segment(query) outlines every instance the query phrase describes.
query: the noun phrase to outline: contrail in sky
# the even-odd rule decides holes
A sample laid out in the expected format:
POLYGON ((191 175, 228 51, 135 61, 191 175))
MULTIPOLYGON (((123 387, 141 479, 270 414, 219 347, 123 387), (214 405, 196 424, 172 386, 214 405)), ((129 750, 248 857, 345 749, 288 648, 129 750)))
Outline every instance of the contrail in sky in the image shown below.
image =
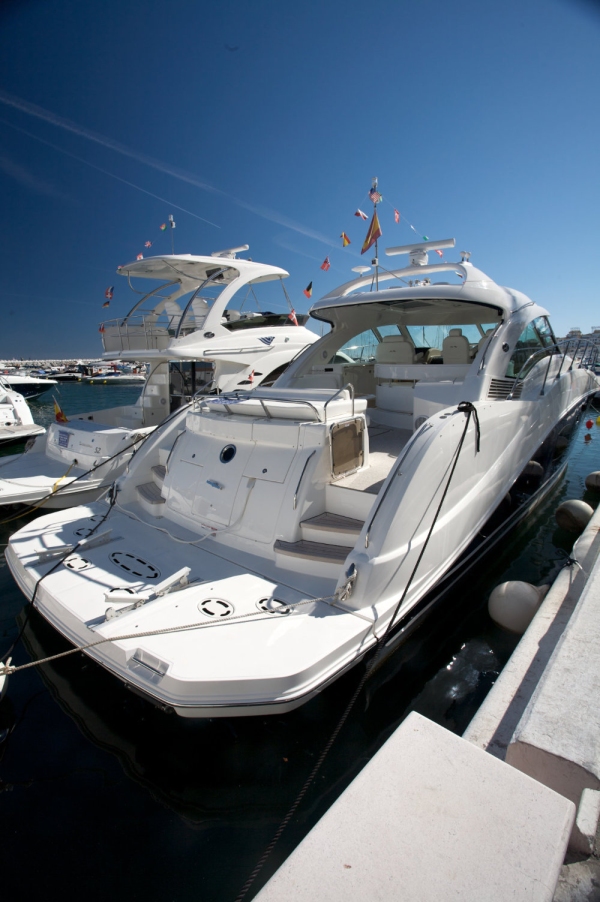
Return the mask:
POLYGON ((0 122, 8 127, 20 132, 35 140, 52 148, 58 152, 74 159, 102 173, 175 208, 219 229, 222 227, 190 211, 135 184, 88 161, 81 157, 63 149, 52 143, 46 140, 1 118, 0 122))
POLYGON ((308 228, 284 215, 265 207, 250 204, 198 178, 193 174, 171 166, 145 154, 139 152, 103 135, 78 125, 67 119, 29 102, 0 90, 0 103, 18 110, 35 118, 40 119, 136 161, 213 194, 224 198, 262 218, 280 225, 332 247, 338 248, 338 243, 333 241, 329 237, 308 228))

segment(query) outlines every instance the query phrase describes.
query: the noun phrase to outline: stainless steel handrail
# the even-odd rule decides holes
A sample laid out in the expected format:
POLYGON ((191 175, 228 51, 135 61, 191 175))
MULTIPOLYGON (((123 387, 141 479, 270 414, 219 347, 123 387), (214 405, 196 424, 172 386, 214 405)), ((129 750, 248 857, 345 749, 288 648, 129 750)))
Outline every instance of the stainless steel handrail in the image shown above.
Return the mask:
POLYGON ((307 406, 315 412, 317 422, 323 422, 319 412, 315 405, 308 401, 303 399, 281 398, 264 398, 258 395, 256 391, 247 392, 241 391, 225 393, 215 396, 231 416, 235 412, 230 409, 228 402, 233 403, 239 403, 246 400, 254 400, 259 402, 268 418, 273 418, 274 414, 269 411, 265 402, 276 402, 288 404, 295 404, 307 406))
MULTIPOLYGON (((547 378, 550 371, 552 360, 562 354, 562 359, 555 380, 559 378, 566 359, 571 339, 551 344, 532 353, 521 367, 514 379, 514 384, 506 399, 511 400, 518 385, 523 383, 535 364, 536 358, 541 361, 545 356, 549 357, 548 365, 539 395, 544 395, 547 378), (564 350, 560 349, 564 346, 564 350)), ((598 349, 594 343, 588 340, 584 341, 578 340, 568 371, 570 372, 579 359, 578 368, 592 368, 597 357, 598 349), (586 363, 586 354, 588 350, 592 352, 589 361, 586 363)))
POLYGON ((299 492, 300 486, 302 482, 307 468, 310 461, 316 452, 316 449, 311 452, 311 453, 306 460, 301 474, 296 489, 295 493, 293 497, 293 508, 295 511, 297 504, 297 497, 299 492))
POLYGON ((325 422, 327 422, 327 407, 329 403, 333 401, 343 392, 347 389, 349 389, 351 397, 352 403, 352 416, 354 416, 355 410, 355 406, 354 402, 355 398, 354 391, 354 387, 351 383, 347 383, 325 402, 324 407, 325 422))
POLYGON ((215 281, 219 276, 224 274, 227 271, 228 267, 223 267, 202 282, 194 292, 191 297, 183 312, 175 335, 175 339, 179 339, 180 332, 185 318, 193 302, 197 296, 204 288, 208 283, 215 281))

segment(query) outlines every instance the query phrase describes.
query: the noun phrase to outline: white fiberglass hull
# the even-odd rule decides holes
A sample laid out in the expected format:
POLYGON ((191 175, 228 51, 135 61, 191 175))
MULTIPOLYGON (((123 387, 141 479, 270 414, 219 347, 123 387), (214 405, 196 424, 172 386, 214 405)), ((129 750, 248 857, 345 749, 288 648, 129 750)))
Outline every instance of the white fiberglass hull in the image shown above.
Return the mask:
MULTIPOLYGON (((585 396, 536 422, 530 402, 510 402, 503 407, 505 423, 490 404, 480 406, 481 450, 476 450, 477 432, 471 419, 453 481, 430 539, 427 535, 449 471, 448 465, 465 427, 465 414, 450 410, 433 419, 431 428, 415 435, 400 462, 407 481, 396 498, 380 491, 377 519, 368 518, 354 547, 348 547, 346 560, 335 568, 268 555, 260 542, 233 534, 200 537, 182 525, 145 515, 142 507, 113 508, 104 523, 97 525, 108 512, 106 502, 40 518, 13 535, 5 556, 19 585, 29 599, 41 576, 34 604, 44 617, 75 646, 88 646, 85 652, 132 688, 185 717, 226 716, 293 710, 362 658, 383 633, 407 583, 411 585, 395 622, 401 623, 462 554, 544 439, 557 429, 562 418, 576 413, 585 396), (51 573, 60 556, 40 561, 39 555, 55 547, 64 554, 95 527, 98 534, 110 531, 99 547, 79 548, 51 573), (152 598, 153 586, 188 567, 190 586, 152 598), (342 602, 336 590, 352 562, 360 574, 350 597, 342 602), (420 563, 414 579, 410 576, 419 557, 420 563), (393 523, 398 516, 405 531, 393 523), (109 607, 118 615, 107 617, 109 607)), ((293 491, 302 465, 302 459, 289 481, 293 491)))
MULTIPOLYGON (((76 553, 39 585, 34 604, 44 617, 73 644, 80 645, 111 639, 85 652, 124 681, 159 704, 187 717, 224 716, 290 710, 305 702, 345 668, 352 665, 374 642, 369 621, 320 601, 312 601, 296 588, 248 573, 244 567, 182 542, 164 545, 153 528, 135 523, 125 514, 113 511, 110 518, 111 538, 105 545, 76 553), (104 619, 108 607, 126 607, 105 600, 110 589, 141 588, 157 571, 163 577, 190 565, 192 584, 111 619, 104 619), (233 620, 220 621, 219 605, 229 605, 236 611, 233 620), (258 603, 270 598, 283 613, 266 613, 258 603), (205 569, 214 575, 209 582, 200 577, 205 569)), ((14 536, 5 556, 23 593, 30 598, 37 580, 57 562, 38 563, 40 550, 75 543, 100 521, 107 508, 101 503, 40 518, 14 536)))
POLYGON ((46 431, 44 427, 34 424, 13 424, 6 426, 0 426, 0 445, 22 441, 35 436, 43 434, 46 431))

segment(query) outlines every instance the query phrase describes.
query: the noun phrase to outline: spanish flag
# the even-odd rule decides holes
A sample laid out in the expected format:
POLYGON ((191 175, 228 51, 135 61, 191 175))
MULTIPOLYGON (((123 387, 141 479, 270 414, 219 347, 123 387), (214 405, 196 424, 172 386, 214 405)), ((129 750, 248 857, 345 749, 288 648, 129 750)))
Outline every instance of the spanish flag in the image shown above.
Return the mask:
POLYGON ((366 237, 362 247, 361 254, 363 254, 382 236, 382 232, 376 211, 374 212, 372 220, 366 237))
POLYGON ((342 232, 341 235, 343 247, 344 247, 348 246, 351 242, 345 232, 342 232))
POLYGON ((303 292, 306 297, 309 298, 312 296, 312 280, 307 287, 303 292))
POLYGON ((56 399, 57 398, 53 398, 54 405, 55 421, 58 423, 65 423, 69 422, 68 419, 62 410, 56 399))

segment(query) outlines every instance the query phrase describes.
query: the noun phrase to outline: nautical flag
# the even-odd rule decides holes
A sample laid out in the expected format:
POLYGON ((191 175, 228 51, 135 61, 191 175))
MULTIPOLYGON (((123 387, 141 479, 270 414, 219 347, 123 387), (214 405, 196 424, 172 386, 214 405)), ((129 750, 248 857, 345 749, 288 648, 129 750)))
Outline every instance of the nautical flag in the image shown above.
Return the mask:
POLYGON ((141 253, 137 255, 136 260, 142 260, 143 258, 143 254, 141 253))
POLYGON ((165 222, 162 225, 161 223, 160 229, 161 231, 165 231, 167 227, 165 222))
POLYGON ((249 375, 248 380, 251 383, 253 383, 254 379, 254 371, 253 369, 249 375))
POLYGON ((357 209, 354 215, 361 218, 362 219, 367 221, 368 217, 364 212, 359 209, 357 209))
POLYGON ((441 259, 443 256, 443 252, 441 250, 437 249, 435 249, 435 251, 441 259))
POLYGON ((382 201, 382 195, 373 187, 369 192, 369 197, 372 202, 376 204, 382 201))
POLYGON ((372 220, 366 237, 361 250, 361 254, 363 254, 382 236, 382 232, 376 211, 374 212, 372 220))
POLYGON ((351 242, 345 232, 342 232, 340 236, 342 239, 343 247, 344 247, 348 246, 351 242))
MULTIPOLYGON (((299 326, 298 321, 294 310, 292 309, 290 313, 288 314, 288 318, 295 326, 299 326)), ((304 293, 306 294, 306 290, 304 293)))
POLYGON ((103 303, 102 308, 108 308, 110 304, 110 300, 109 302, 108 300, 103 303))
MULTIPOLYGON (((312 280, 307 287, 303 292, 306 297, 310 298, 312 294, 312 280)), ((295 314, 294 317, 295 319, 295 314)))
POLYGON ((325 259, 321 265, 321 270, 328 271, 330 268, 330 259, 327 255, 325 259))
POLYGON ((53 398, 54 405, 55 421, 59 423, 65 423, 69 422, 68 419, 60 407, 56 399, 57 398, 53 398))
POLYGON ((152 246, 152 242, 150 241, 146 241, 144 246, 147 248, 150 248, 152 246))
POLYGON ((424 235, 423 236, 422 235, 423 239, 423 240, 427 241, 429 240, 428 236, 424 235))
POLYGON ((105 331, 104 324, 101 324, 99 328, 99 332, 102 333, 106 332, 105 331))
POLYGON ((394 218, 396 223, 399 223, 400 221, 400 212, 396 209, 394 209, 394 218))
POLYGON ((114 290, 114 286, 110 286, 112 287, 108 287, 105 291, 105 298, 109 300, 111 300, 113 297, 114 290))

